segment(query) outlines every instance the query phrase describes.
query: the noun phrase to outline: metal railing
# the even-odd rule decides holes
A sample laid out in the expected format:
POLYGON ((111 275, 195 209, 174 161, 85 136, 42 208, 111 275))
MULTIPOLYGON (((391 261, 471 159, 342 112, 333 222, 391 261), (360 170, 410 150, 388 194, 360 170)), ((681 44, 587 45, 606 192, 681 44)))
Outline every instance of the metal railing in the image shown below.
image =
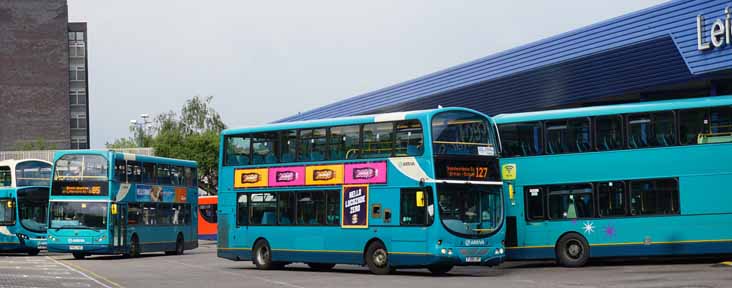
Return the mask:
MULTIPOLYGON (((13 159, 17 160, 28 159, 39 159, 49 161, 53 161, 54 153, 58 150, 32 150, 28 151, 0 151, 0 161, 5 160, 13 159)), ((108 149, 121 152, 134 154, 154 156, 154 152, 153 148, 126 148, 124 149, 108 149)))

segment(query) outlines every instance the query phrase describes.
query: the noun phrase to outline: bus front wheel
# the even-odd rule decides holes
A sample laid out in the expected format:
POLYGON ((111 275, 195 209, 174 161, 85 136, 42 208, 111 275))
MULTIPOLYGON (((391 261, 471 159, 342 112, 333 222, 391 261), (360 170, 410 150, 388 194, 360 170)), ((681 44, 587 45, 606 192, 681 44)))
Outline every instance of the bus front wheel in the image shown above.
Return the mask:
POLYGON ((560 238, 556 247, 557 261, 563 266, 568 267, 580 267, 585 265, 589 259, 589 244, 583 236, 575 233, 569 233, 560 238))
POLYGON ((77 260, 81 260, 85 258, 86 256, 85 254, 81 253, 72 253, 73 257, 77 260))
POLYGON ((379 241, 375 241, 369 245, 366 253, 366 257, 365 261, 370 271, 375 274, 380 275, 386 275, 390 273, 394 270, 391 266, 389 262, 389 257, 388 252, 384 244, 379 241))

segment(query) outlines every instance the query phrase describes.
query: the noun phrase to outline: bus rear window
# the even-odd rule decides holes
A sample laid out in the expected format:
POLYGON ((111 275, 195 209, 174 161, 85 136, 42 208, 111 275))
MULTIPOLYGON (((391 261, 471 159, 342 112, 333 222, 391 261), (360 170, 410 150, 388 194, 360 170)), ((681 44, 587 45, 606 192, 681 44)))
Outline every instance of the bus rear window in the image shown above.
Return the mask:
POLYGON ((16 175, 16 186, 20 187, 23 186, 46 186, 49 184, 51 171, 51 165, 47 163, 38 161, 29 161, 25 162, 22 162, 16 165, 15 173, 16 175))
POLYGON ((491 126, 486 118, 480 115, 466 111, 451 111, 439 113, 432 118, 432 137, 434 154, 453 155, 467 155, 496 156, 494 139, 491 126))
POLYGON ((56 161, 54 173, 54 181, 82 181, 86 180, 99 181, 106 181, 108 172, 107 173, 108 166, 107 161, 102 155, 65 155, 56 161))

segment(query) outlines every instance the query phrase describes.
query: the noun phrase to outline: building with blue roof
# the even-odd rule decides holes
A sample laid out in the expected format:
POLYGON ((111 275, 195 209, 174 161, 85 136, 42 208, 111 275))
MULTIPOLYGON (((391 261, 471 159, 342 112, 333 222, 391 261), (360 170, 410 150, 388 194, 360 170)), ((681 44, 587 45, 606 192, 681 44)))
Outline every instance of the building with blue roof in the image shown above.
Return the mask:
POLYGON ((468 107, 492 115, 507 113, 609 104, 732 94, 732 14, 732 1, 714 0, 672 1, 512 49, 365 94, 356 96, 279 120, 283 122, 432 108, 439 105, 468 107))

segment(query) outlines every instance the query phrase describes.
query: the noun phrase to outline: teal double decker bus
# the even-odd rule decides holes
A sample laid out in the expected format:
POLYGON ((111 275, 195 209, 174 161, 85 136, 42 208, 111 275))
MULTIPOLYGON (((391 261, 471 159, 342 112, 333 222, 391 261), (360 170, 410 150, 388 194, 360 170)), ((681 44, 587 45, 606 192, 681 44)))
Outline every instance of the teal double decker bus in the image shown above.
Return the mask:
POLYGON ((132 258, 146 252, 164 252, 169 255, 181 255, 185 250, 197 248, 197 164, 191 161, 99 150, 73 150, 57 152, 54 158, 49 210, 48 248, 50 252, 72 253, 77 260, 93 254, 121 254, 132 258))
POLYGON ((498 145, 493 122, 489 117, 472 110, 457 108, 441 109, 275 124, 258 127, 226 130, 221 135, 218 220, 218 256, 233 260, 252 260, 258 269, 275 269, 294 262, 302 262, 317 270, 329 269, 338 264, 366 265, 374 274, 387 274, 399 267, 426 267, 435 274, 447 273, 454 265, 497 265, 504 260, 504 237, 502 188, 498 168, 498 145))
POLYGON ((729 184, 732 180, 732 96, 661 101, 502 115, 494 117, 499 127, 503 147, 502 170, 507 196, 507 233, 506 240, 508 260, 535 259, 555 259, 564 266, 582 266, 592 257, 723 254, 732 253, 732 191, 729 184))
POLYGON ((51 168, 51 163, 46 161, 33 159, 25 159, 23 160, 8 160, 0 161, 0 252, 22 252, 34 256, 46 247, 47 209, 48 205, 51 168))

